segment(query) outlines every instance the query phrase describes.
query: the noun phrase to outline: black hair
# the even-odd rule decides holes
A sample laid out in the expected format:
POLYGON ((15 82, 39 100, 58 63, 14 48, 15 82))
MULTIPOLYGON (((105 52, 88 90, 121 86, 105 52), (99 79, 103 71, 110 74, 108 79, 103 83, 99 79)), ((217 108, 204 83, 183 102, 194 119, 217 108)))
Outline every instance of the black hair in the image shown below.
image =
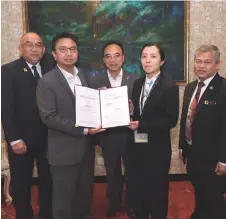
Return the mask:
POLYGON ((75 42, 77 45, 78 47, 78 39, 76 35, 72 33, 66 32, 60 32, 59 34, 58 32, 52 40, 52 50, 53 52, 56 48, 55 49, 57 42, 61 39, 63 39, 68 38, 75 42))
POLYGON ((165 59, 165 53, 161 45, 156 43, 150 43, 151 42, 144 44, 144 45, 141 50, 141 55, 142 53, 144 49, 144 48, 154 46, 158 49, 160 55, 161 61, 164 61, 165 59))
POLYGON ((124 49, 122 43, 118 41, 113 40, 108 42, 103 46, 102 52, 103 58, 104 56, 104 52, 107 47, 111 45, 116 45, 120 47, 122 51, 123 56, 124 54, 124 49))

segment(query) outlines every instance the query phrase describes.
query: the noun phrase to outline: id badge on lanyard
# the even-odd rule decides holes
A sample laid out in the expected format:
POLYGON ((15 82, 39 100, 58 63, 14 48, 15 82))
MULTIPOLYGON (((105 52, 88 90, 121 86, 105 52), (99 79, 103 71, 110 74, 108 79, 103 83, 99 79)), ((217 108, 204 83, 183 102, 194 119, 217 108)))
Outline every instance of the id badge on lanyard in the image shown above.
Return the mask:
MULTIPOLYGON (((146 101, 154 87, 156 86, 159 81, 159 75, 152 87, 144 103, 144 85, 143 85, 141 93, 141 97, 139 102, 140 108, 139 106, 140 110, 140 115, 141 115, 146 101)), ((138 133, 136 129, 134 132, 134 142, 137 143, 148 143, 148 134, 146 133, 138 133)))

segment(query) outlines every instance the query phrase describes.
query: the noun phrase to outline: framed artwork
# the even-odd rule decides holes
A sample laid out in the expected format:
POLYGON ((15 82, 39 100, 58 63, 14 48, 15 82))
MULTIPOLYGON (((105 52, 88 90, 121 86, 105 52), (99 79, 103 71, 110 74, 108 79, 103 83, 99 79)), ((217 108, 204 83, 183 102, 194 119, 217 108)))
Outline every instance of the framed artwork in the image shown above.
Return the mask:
POLYGON ((103 73, 103 60, 102 49, 104 44, 111 40, 118 40, 122 42, 124 49, 125 58, 124 69, 132 74, 144 75, 140 65, 140 54, 142 46, 147 42, 160 43, 163 47, 166 54, 166 58, 164 68, 164 72, 179 84, 186 84, 188 80, 188 42, 189 36, 188 32, 189 14, 189 2, 183 1, 145 1, 124 0, 120 1, 24 1, 24 27, 25 31, 37 32, 43 39, 47 48, 47 52, 51 55, 51 42, 56 33, 64 31, 75 33, 78 37, 79 41, 79 65, 88 70, 89 74, 94 76, 103 73))

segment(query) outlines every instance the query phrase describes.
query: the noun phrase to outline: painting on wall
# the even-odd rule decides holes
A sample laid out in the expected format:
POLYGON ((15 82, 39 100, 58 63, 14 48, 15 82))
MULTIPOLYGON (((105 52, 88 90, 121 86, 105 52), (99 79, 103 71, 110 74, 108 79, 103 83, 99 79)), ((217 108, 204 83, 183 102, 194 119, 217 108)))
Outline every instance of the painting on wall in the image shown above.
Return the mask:
POLYGON ((79 39, 79 66, 86 68, 91 75, 102 74, 103 72, 102 48, 105 43, 111 40, 118 40, 122 42, 125 50, 125 58, 124 69, 132 74, 143 75, 140 65, 140 52, 143 45, 148 42, 160 43, 166 51, 166 58, 164 68, 164 72, 177 82, 182 84, 187 82, 187 34, 187 13, 188 7, 186 2, 182 1, 141 1, 128 0, 124 1, 26 1, 26 18, 27 30, 39 33, 43 38, 47 48, 48 53, 51 54, 51 40, 57 32, 67 31, 75 33, 79 39))

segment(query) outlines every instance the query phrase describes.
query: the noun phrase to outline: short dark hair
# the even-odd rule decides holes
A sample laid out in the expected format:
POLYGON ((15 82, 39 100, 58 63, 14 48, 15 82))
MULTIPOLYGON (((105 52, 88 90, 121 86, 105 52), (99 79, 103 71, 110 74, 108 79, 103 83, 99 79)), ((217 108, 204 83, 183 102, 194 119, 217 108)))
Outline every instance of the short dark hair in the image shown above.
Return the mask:
POLYGON ((76 35, 72 33, 66 32, 60 32, 59 34, 58 32, 52 40, 52 50, 53 52, 56 48, 55 49, 57 41, 60 41, 58 40, 68 38, 70 39, 76 43, 78 47, 78 39, 76 35))
POLYGON ((108 41, 103 47, 102 52, 103 58, 104 56, 104 52, 107 47, 111 45, 116 45, 120 47, 122 51, 123 56, 124 54, 124 49, 122 43, 118 41, 114 40, 110 41, 108 41))
POLYGON ((144 44, 144 45, 141 50, 141 55, 142 53, 144 49, 144 48, 154 46, 159 50, 159 54, 160 54, 161 61, 164 61, 165 59, 165 54, 164 50, 160 44, 154 43, 150 43, 151 42, 144 44))

